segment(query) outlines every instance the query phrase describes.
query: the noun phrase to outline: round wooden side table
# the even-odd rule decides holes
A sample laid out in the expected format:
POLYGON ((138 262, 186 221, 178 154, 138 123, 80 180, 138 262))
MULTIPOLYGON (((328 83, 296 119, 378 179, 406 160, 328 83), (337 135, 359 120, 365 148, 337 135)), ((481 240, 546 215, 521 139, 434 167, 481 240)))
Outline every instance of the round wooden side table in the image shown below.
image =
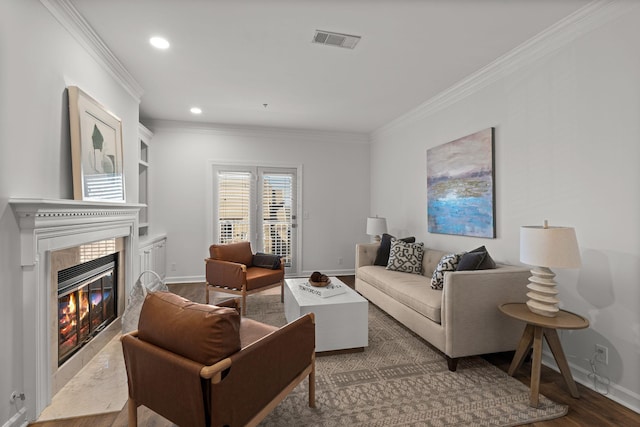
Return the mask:
POLYGON ((547 317, 531 312, 524 303, 506 303, 498 307, 504 314, 527 323, 526 327, 520 340, 508 372, 511 377, 520 368, 529 350, 533 346, 531 377, 531 385, 530 406, 538 408, 542 349, 542 338, 545 338, 568 387, 572 397, 579 398, 578 390, 574 381, 557 333, 557 329, 583 329, 589 326, 588 319, 565 310, 560 310, 556 317, 547 317))

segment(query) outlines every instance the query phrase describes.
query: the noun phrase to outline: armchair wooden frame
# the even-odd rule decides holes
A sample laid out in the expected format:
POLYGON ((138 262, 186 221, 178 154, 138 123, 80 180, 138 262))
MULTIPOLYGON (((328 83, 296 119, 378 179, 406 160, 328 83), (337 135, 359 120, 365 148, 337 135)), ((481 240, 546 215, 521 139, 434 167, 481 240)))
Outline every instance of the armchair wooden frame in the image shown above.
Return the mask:
MULTIPOLYGON (((280 285, 280 292, 281 302, 284 302, 284 279, 265 286, 254 289, 248 290, 247 273, 247 266, 243 264, 210 258, 205 258, 206 270, 205 297, 205 303, 209 305, 210 299, 209 291, 233 294, 241 297, 241 304, 242 316, 246 315, 246 300, 248 295, 254 294, 280 285), (238 269, 240 280, 237 287, 231 286, 212 284, 210 278, 211 271, 217 267, 227 269, 238 269)), ((284 259, 281 259, 281 268, 283 278, 284 276, 284 259)))

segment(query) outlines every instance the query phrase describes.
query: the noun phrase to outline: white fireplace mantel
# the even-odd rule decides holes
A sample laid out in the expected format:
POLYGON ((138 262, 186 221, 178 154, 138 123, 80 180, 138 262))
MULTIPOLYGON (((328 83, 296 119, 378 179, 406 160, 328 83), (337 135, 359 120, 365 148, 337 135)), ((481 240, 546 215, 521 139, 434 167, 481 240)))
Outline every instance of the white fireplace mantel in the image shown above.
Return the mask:
POLYGON ((51 251, 60 250, 107 239, 123 237, 125 242, 125 287, 127 294, 133 285, 134 271, 139 268, 134 262, 138 244, 138 211, 144 205, 134 204, 42 199, 13 198, 8 201, 18 221, 20 237, 20 248, 22 271, 24 357, 23 362, 25 401, 28 420, 35 420, 46 406, 50 404, 52 396, 50 357, 49 301, 51 284, 48 257, 51 251))
POLYGON ((21 262, 22 266, 34 265, 37 261, 38 253, 36 249, 38 236, 42 234, 65 235, 81 233, 88 229, 96 231, 105 227, 113 228, 114 223, 119 222, 126 224, 136 222, 139 209, 145 205, 137 204, 108 203, 100 202, 87 202, 71 200, 33 199, 10 199, 9 201, 19 222, 21 241, 21 262))

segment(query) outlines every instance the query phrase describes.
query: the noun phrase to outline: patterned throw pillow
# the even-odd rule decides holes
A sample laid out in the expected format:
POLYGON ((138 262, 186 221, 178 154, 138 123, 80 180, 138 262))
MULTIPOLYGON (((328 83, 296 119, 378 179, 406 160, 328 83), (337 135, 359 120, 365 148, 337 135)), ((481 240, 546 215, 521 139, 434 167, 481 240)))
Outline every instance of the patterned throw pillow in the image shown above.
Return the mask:
MULTIPOLYGON (((396 238, 394 236, 384 233, 382 236, 380 244, 377 251, 375 260, 374 261, 374 265, 381 266, 387 266, 390 253, 391 244, 391 240, 396 238)), ((402 240, 409 243, 415 243, 415 236, 403 238, 397 240, 402 240)))
POLYGON ((422 261, 424 252, 423 243, 410 243, 402 240, 392 239, 391 242, 391 248, 388 263, 386 268, 389 270, 417 274, 422 274, 422 261))
POLYGON ((444 273, 447 271, 456 271, 457 265, 461 258, 462 254, 449 254, 442 257, 432 275, 431 288, 438 290, 442 290, 444 282, 444 273))

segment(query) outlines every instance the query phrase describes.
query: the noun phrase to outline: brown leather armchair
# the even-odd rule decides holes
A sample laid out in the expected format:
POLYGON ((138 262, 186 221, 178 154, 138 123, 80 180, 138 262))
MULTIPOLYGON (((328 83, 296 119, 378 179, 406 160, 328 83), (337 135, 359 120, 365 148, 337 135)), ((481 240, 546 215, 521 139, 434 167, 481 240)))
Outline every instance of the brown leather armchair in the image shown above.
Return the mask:
POLYGON ((246 296, 276 286, 281 286, 281 301, 283 301, 284 271, 283 261, 265 268, 265 264, 256 265, 258 258, 253 255, 249 241, 226 244, 216 244, 209 246, 210 258, 205 259, 206 273, 205 295, 207 305, 209 301, 209 290, 240 295, 242 299, 242 314, 246 315, 246 296))
POLYGON ((273 327, 253 320, 239 317, 236 300, 225 302, 228 307, 197 304, 169 292, 152 292, 146 297, 140 316, 139 329, 121 337, 127 373, 129 394, 128 409, 130 426, 137 426, 137 407, 143 405, 180 426, 255 426, 273 410, 306 376, 309 380, 309 407, 315 407, 315 327, 313 314, 308 314, 280 328, 273 327))

